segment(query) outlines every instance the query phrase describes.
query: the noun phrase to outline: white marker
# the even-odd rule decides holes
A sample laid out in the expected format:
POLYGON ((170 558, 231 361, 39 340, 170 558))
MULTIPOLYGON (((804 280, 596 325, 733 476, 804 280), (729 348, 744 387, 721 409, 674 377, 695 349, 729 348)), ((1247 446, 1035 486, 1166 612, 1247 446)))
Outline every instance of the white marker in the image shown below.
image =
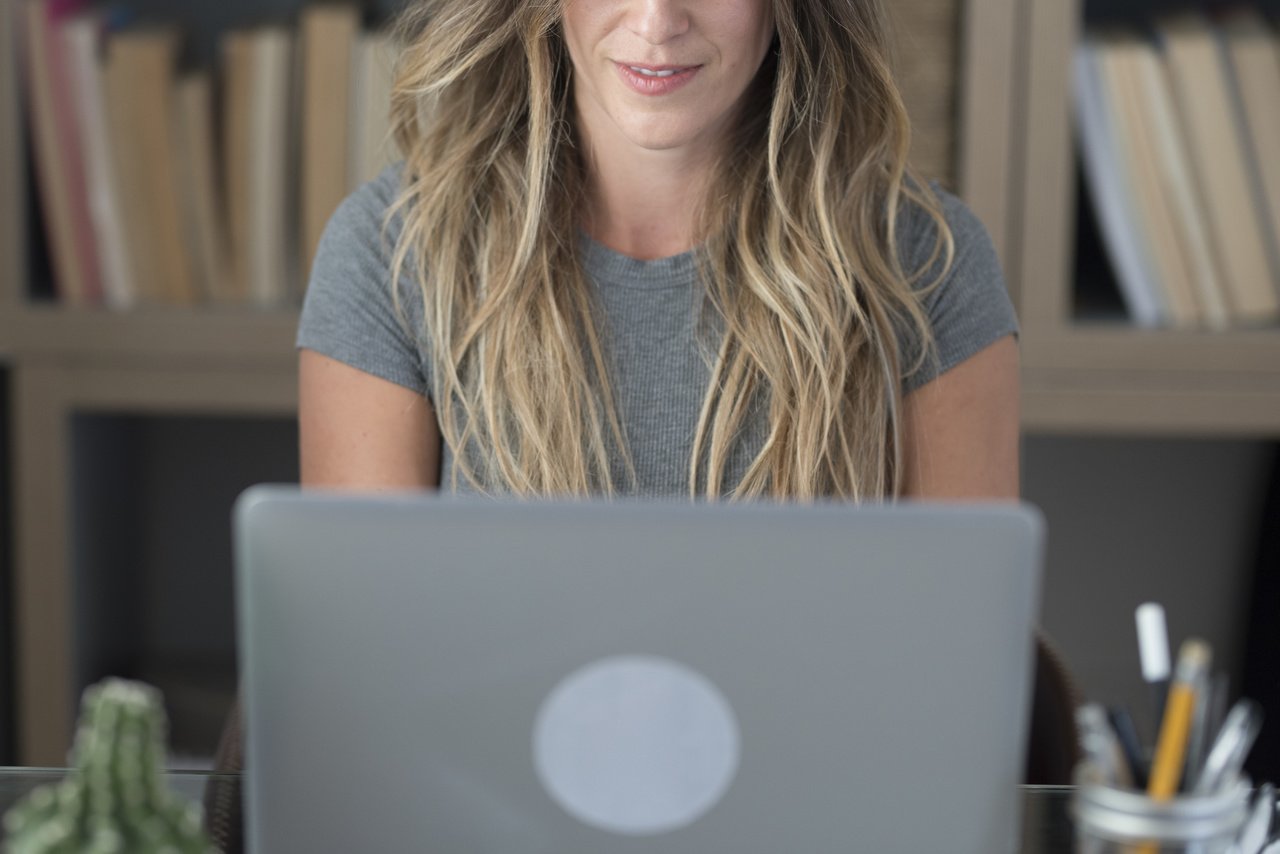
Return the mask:
POLYGON ((1156 728, 1163 719, 1171 671, 1169 643, 1164 608, 1156 603, 1148 602, 1139 606, 1135 611, 1141 666, 1144 680, 1151 686, 1154 697, 1156 728))

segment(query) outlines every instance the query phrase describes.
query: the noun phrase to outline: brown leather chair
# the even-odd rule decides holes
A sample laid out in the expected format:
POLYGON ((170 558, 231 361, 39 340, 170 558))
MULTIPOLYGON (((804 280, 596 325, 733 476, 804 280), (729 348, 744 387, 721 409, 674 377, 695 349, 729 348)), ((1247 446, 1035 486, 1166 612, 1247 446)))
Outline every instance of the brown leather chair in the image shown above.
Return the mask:
POLYGON ((1081 756, 1075 720, 1075 710, 1084 700, 1064 659, 1044 632, 1036 630, 1036 640, 1034 674, 1027 754, 1023 782, 1028 785, 1070 785, 1073 771, 1081 756))
MULTIPOLYGON (((1064 660, 1043 632, 1037 630, 1032 702, 1024 783, 1031 785, 1068 785, 1080 754, 1074 716, 1080 697, 1070 671, 1064 660)), ((242 800, 240 773, 244 768, 242 720, 238 701, 230 711, 215 759, 215 770, 228 776, 212 778, 206 790, 205 805, 206 827, 214 843, 226 854, 241 854, 244 850, 242 800)))

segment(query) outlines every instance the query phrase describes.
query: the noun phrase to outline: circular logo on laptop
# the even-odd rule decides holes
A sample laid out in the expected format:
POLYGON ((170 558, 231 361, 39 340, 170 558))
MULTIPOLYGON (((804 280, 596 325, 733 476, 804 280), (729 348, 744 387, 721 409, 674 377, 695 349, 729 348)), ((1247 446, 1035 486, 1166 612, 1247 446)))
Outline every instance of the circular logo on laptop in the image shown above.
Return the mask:
POLYGON ((536 770, 545 789, 562 809, 584 824, 617 834, 639 836, 670 832, 692 824, 713 808, 728 791, 739 764, 740 738, 737 721, 727 700, 711 681, 693 669, 669 659, 647 656, 625 656, 602 659, 571 673, 556 686, 543 703, 536 720, 533 745, 536 770))

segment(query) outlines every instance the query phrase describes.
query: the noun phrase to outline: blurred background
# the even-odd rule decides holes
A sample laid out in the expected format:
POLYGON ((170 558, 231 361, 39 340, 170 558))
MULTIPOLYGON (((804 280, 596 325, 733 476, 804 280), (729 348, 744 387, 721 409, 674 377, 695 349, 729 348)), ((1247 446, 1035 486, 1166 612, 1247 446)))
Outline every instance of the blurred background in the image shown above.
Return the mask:
MULTIPOLYGON (((107 673, 146 679, 166 692, 175 764, 208 763, 237 683, 229 512, 237 492, 255 481, 297 481, 295 327, 311 251, 336 203, 396 157, 387 140, 386 100, 395 46, 386 28, 401 2, 318 5, 300 0, 143 0, 105 5, 75 0, 0 1, 0 571, 0 764, 63 764, 79 691, 107 673)), ((914 123, 914 168, 964 197, 989 227, 1021 317, 1024 394, 1023 495, 1045 512, 1050 536, 1041 621, 1089 698, 1130 706, 1141 723, 1151 714, 1137 659, 1132 610, 1148 599, 1164 603, 1174 644, 1193 633, 1210 640, 1235 697, 1244 692, 1271 705, 1254 772, 1280 779, 1280 507, 1275 440, 1280 433, 1280 6, 1272 0, 1225 4, 1154 0, 894 0, 900 77, 914 123)))

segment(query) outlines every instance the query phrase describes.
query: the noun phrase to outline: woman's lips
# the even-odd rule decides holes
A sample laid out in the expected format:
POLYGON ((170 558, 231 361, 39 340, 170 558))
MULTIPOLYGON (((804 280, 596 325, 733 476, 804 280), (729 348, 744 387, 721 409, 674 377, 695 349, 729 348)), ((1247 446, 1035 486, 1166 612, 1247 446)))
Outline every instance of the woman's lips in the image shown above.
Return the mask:
POLYGON ((702 66, 653 66, 615 62, 623 82, 634 91, 640 94, 654 96, 669 94, 689 83, 699 71, 702 66), (648 74, 635 70, 639 68, 652 73, 648 74))

